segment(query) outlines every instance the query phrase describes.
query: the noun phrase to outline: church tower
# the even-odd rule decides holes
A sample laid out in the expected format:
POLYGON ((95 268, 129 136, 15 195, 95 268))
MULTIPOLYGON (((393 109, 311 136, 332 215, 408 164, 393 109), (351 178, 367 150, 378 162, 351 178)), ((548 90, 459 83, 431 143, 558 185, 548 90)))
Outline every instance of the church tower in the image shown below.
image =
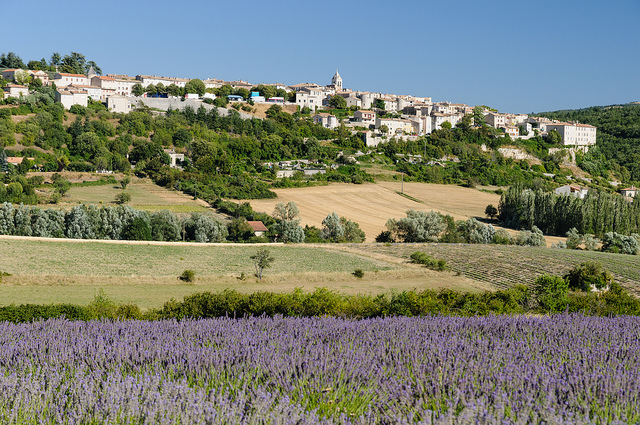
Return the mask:
POLYGON ((336 72, 332 79, 332 84, 335 88, 336 91, 341 91, 342 89, 342 79, 337 70, 336 71, 336 72))
POLYGON ((89 82, 89 85, 91 85, 91 79, 96 76, 97 76, 97 74, 94 69, 91 65, 87 73, 87 78, 89 82))

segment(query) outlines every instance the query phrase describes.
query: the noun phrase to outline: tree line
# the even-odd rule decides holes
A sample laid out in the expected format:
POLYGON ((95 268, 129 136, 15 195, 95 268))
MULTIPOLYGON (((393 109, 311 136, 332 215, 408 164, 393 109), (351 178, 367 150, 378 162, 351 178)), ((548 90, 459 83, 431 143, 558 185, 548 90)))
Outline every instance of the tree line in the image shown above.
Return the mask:
POLYGON ((124 205, 112 206, 78 205, 68 211, 53 209, 43 209, 22 205, 16 208, 11 203, 3 203, 0 207, 0 234, 6 235, 85 239, 135 240, 215 242, 223 242, 228 234, 226 224, 205 214, 194 213, 184 218, 165 210, 151 213, 124 205))
POLYGON ((608 232, 614 232, 624 235, 629 235, 633 233, 640 233, 640 202, 637 198, 632 202, 617 194, 594 190, 590 190, 584 199, 571 196, 564 196, 549 192, 529 189, 520 184, 516 184, 503 193, 498 207, 500 222, 509 227, 530 229, 534 226, 539 227, 545 234, 564 236, 574 227, 580 234, 591 234, 601 238, 608 232))

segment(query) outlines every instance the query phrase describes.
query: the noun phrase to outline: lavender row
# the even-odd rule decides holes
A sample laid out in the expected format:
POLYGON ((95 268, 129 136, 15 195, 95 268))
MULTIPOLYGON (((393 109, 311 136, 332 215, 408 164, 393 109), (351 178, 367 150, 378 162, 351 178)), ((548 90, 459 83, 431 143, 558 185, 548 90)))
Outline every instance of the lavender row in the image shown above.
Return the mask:
POLYGON ((102 321, 78 322, 51 320, 27 324, 0 323, 0 423, 157 423, 161 424, 258 423, 334 423, 347 424, 400 423, 637 423, 640 419, 640 317, 597 318, 572 315, 546 317, 508 317, 458 318, 454 317, 392 318, 352 321, 333 318, 281 318, 215 319, 192 321, 102 321))

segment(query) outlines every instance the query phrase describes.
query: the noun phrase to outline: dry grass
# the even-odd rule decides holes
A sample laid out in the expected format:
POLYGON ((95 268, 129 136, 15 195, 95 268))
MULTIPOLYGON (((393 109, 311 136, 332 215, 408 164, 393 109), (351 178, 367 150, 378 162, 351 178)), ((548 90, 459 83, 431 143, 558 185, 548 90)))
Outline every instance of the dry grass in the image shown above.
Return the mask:
POLYGON ((120 303, 134 303, 144 308, 158 307, 171 298, 178 298, 196 292, 232 289, 248 293, 261 290, 287 292, 297 288, 309 291, 322 287, 346 293, 366 293, 375 294, 413 289, 448 288, 475 291, 490 289, 489 285, 477 282, 451 272, 436 272, 411 264, 396 256, 371 252, 358 247, 327 245, 270 245, 269 248, 276 259, 272 267, 266 270, 264 279, 260 281, 253 277, 254 269, 250 257, 258 248, 253 245, 169 243, 136 243, 32 239, 12 237, 0 237, 0 258, 20 260, 6 261, 2 270, 13 275, 2 279, 0 286, 0 304, 23 303, 72 303, 85 304, 92 300, 98 289, 104 289, 109 297, 120 303), (195 270, 196 284, 183 284, 176 278, 186 269, 195 270), (351 275, 355 269, 364 270, 364 277, 359 279, 351 275))
POLYGON ((0 303, 4 305, 13 303, 17 304, 30 303, 42 304, 61 303, 70 303, 84 305, 90 302, 101 288, 116 303, 133 303, 144 309, 160 307, 165 302, 172 298, 179 299, 194 293, 208 291, 214 292, 230 289, 245 293, 251 293, 259 291, 290 292, 297 288, 310 292, 320 287, 348 294, 382 294, 394 291, 448 288, 464 291, 480 291, 491 287, 479 285, 470 280, 452 273, 438 273, 424 269, 408 269, 406 270, 384 270, 376 272, 366 272, 363 278, 359 279, 346 272, 324 273, 306 273, 291 275, 272 275, 268 270, 262 282, 251 276, 242 281, 236 276, 204 277, 196 274, 195 284, 183 284, 176 278, 150 278, 110 277, 90 280, 80 277, 56 276, 44 276, 36 283, 21 277, 5 277, 0 285, 0 303))
POLYGON ((333 184, 326 186, 274 190, 279 196, 275 199, 249 201, 255 210, 272 213, 277 202, 295 201, 300 211, 301 224, 321 227, 322 220, 334 210, 339 216, 343 216, 358 223, 370 242, 383 230, 388 219, 404 217, 409 208, 428 211, 433 210, 452 215, 456 219, 467 219, 471 217, 484 217, 484 209, 491 203, 497 206, 500 196, 459 186, 416 183, 404 183, 404 193, 422 202, 417 202, 397 194, 401 189, 401 182, 381 182, 377 184, 354 185, 350 184, 333 184))
MULTIPOLYGON (((128 204, 135 208, 150 211, 168 210, 175 213, 205 212, 217 216, 222 219, 226 217, 215 213, 206 202, 199 199, 195 200, 190 196, 179 192, 170 190, 156 185, 148 179, 140 179, 134 177, 132 181, 127 187, 126 191, 132 195, 132 199, 128 204)), ((72 187, 67 194, 58 204, 47 206, 53 208, 69 209, 79 204, 115 205, 114 201, 117 194, 124 192, 119 183, 95 186, 82 186, 72 187)), ((64 177, 74 182, 98 180, 95 174, 83 173, 75 173, 64 177)), ((45 198, 53 189, 48 190, 44 189, 42 193, 45 198)), ((123 176, 114 176, 119 181, 123 176)))

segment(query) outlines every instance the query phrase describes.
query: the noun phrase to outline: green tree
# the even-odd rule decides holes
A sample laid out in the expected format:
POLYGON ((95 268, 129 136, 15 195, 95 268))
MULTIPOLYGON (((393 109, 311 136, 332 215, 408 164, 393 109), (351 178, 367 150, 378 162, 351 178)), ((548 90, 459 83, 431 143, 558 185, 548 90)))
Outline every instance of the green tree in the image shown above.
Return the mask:
POLYGON ((175 83, 174 85, 173 83, 166 87, 166 90, 170 96, 177 97, 178 97, 182 96, 184 92, 182 87, 178 87, 175 83))
POLYGON ((71 183, 69 180, 65 179, 59 179, 54 183, 55 191, 61 195, 61 196, 65 196, 68 191, 69 191, 71 187, 71 183))
POLYGON ((158 92, 156 87, 154 84, 150 84, 145 87, 145 91, 148 95, 153 96, 157 94, 158 92))
POLYGON ((608 288, 613 281, 613 278, 609 271, 604 268, 601 263, 594 261, 588 261, 576 266, 570 270, 567 274, 563 276, 568 283, 569 289, 588 292, 594 289, 600 290, 608 288))
POLYGON ((344 235, 344 228, 339 217, 335 212, 331 212, 322 222, 322 238, 334 242, 338 242, 343 239, 344 235))
POLYGON ((149 222, 143 218, 144 217, 139 216, 130 221, 123 229, 122 234, 122 239, 129 240, 140 240, 147 241, 152 240, 152 236, 151 229, 149 222))
POLYGON ((131 194, 127 192, 122 192, 117 194, 116 194, 114 203, 118 204, 124 204, 131 201, 131 194))
POLYGON ((131 178, 128 176, 124 176, 122 180, 121 179, 120 184, 123 190, 126 190, 127 187, 130 182, 131 182, 131 178))
POLYGON ((145 89, 144 88, 140 83, 137 83, 132 86, 132 94, 135 96, 140 96, 145 93, 145 89))
POLYGON ((20 69, 21 70, 16 70, 14 74, 14 80, 17 84, 22 85, 28 85, 31 81, 32 77, 24 70, 20 69))
POLYGON ((388 220, 386 224, 387 229, 394 236, 393 239, 404 242, 436 242, 442 232, 446 229, 447 225, 444 216, 438 212, 432 211, 426 212, 411 209, 407 211, 407 217, 399 220, 393 219, 388 220))
POLYGON ((264 269, 271 267, 272 263, 274 262, 275 258, 271 255, 269 250, 264 248, 260 248, 255 254, 250 257, 253 260, 256 273, 256 277, 260 280, 262 279, 264 269))
POLYGON ((199 79, 193 79, 186 83, 186 84, 184 88, 185 93, 196 93, 201 96, 205 93, 205 88, 206 90, 204 83, 199 79))
POLYGON ((273 227, 273 229, 277 236, 278 240, 283 242, 302 243, 305 237, 304 230, 299 223, 299 211, 296 203, 292 201, 286 204, 282 203, 278 203, 275 208, 272 216, 278 221, 273 227))
POLYGON ((532 289, 532 291, 536 298, 541 308, 545 311, 553 313, 561 312, 566 309, 568 303, 567 292, 568 294, 569 285, 566 280, 559 276, 545 275, 537 277, 532 289))
POLYGON ((554 129, 549 132, 545 138, 545 140, 548 144, 555 145, 562 145, 562 137, 558 131, 554 129))
POLYGON ((88 61, 85 66, 86 66, 86 70, 88 71, 90 67, 93 67, 96 74, 98 75, 102 75, 102 69, 93 61, 88 61))
POLYGON ((387 135, 389 132, 389 128, 388 126, 383 124, 384 125, 379 126, 378 130, 383 134, 387 135))
POLYGON ((338 95, 335 95, 330 98, 329 103, 330 106, 336 109, 346 109, 347 105, 346 101, 343 97, 338 95))
POLYGON ((375 99, 374 103, 374 107, 384 111, 386 110, 386 105, 384 100, 380 99, 375 99))
POLYGON ((61 64, 62 60, 62 56, 58 52, 54 52, 51 57, 50 62, 51 65, 55 67, 59 66, 61 64))
POLYGON ((482 106, 478 105, 473 108, 472 117, 473 115, 473 125, 476 127, 482 127, 486 126, 486 123, 484 117, 484 109, 482 106))
POLYGON ((3 53, 0 56, 0 67, 4 68, 21 69, 27 68, 26 67, 20 56, 13 52, 8 52, 7 54, 3 53))
POLYGON ((493 220, 498 214, 498 211, 496 207, 491 204, 489 204, 485 209, 485 215, 489 217, 489 218, 493 220))
POLYGON ((79 53, 72 51, 70 55, 66 55, 62 58, 60 68, 59 68, 61 72, 80 74, 86 73, 87 69, 86 64, 86 60, 85 56, 79 53))

